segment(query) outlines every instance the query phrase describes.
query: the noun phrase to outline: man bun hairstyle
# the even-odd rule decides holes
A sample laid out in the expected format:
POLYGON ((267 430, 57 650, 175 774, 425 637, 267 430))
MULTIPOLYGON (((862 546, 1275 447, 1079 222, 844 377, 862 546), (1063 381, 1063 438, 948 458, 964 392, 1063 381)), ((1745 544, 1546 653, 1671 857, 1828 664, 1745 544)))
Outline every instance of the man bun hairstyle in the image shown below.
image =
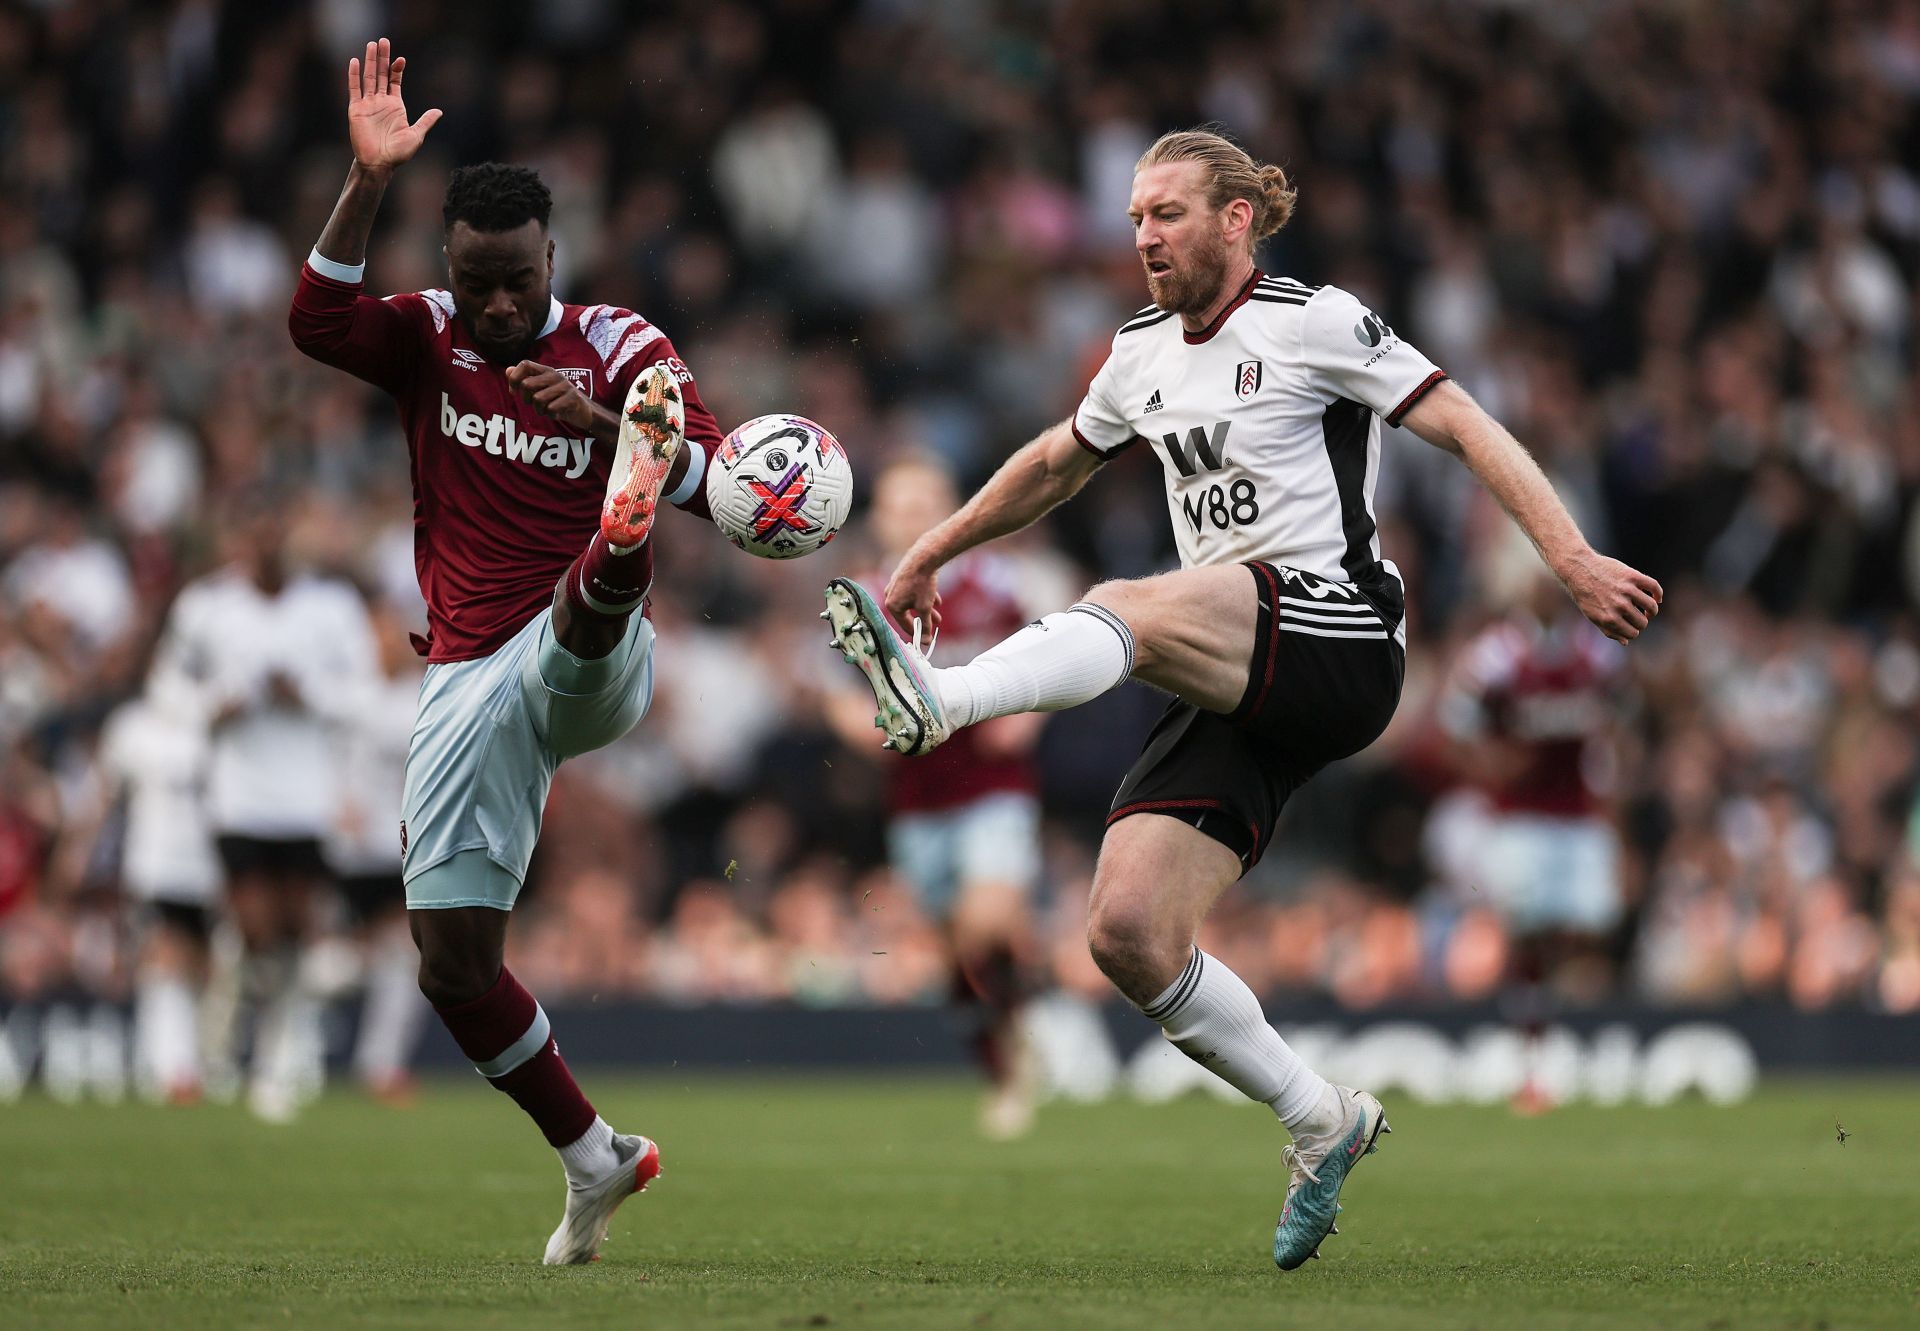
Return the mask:
POLYGON ((450 175, 443 206, 443 224, 449 231, 456 222, 465 222, 476 231, 494 233, 515 230, 530 221, 537 221, 544 230, 548 225, 552 204, 551 194, 533 169, 494 162, 457 167, 450 175))
POLYGON ((1164 163, 1198 162, 1206 173, 1208 202, 1217 211, 1235 198, 1246 199, 1253 209, 1251 240, 1256 244, 1281 229, 1290 218, 1298 192, 1289 184, 1285 171, 1277 165, 1257 163, 1224 133, 1209 126, 1163 134, 1138 161, 1135 171, 1164 163))

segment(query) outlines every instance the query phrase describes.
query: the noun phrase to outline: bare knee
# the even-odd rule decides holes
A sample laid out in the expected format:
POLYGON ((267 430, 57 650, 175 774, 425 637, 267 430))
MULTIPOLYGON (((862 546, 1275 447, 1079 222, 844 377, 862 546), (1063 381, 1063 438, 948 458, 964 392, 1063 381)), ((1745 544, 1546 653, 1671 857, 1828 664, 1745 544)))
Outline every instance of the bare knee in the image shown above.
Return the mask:
POLYGON ((1158 578, 1118 579, 1097 584, 1081 599, 1115 613, 1138 636, 1150 623, 1158 578))
MULTIPOLYGON (((457 918, 471 914, 468 910, 409 911, 409 923, 420 954, 418 981, 420 991, 437 1008, 451 1007, 484 996, 499 977, 503 962, 503 938, 497 937, 488 922, 457 918)), ((504 926, 504 912, 488 912, 500 915, 504 926)))
POLYGON ((1088 915, 1088 944, 1093 960, 1123 994, 1140 1006, 1150 1002, 1177 978, 1190 956, 1192 939, 1154 914, 1145 898, 1130 898, 1108 893, 1097 897, 1088 915))
POLYGON ((1170 593, 1163 576, 1138 579, 1109 581, 1097 585, 1082 599, 1110 611, 1125 623, 1132 636, 1135 650, 1134 667, 1136 674, 1162 661, 1164 654, 1158 645, 1168 623, 1165 597, 1170 593))

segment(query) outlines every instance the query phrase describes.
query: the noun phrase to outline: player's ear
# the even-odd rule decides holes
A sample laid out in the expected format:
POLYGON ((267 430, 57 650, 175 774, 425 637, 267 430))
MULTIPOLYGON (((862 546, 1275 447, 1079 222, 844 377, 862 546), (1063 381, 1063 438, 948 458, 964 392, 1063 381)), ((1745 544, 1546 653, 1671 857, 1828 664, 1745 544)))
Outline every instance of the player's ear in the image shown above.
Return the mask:
POLYGON ((550 281, 553 275, 554 269, 555 242, 549 237, 546 246, 547 274, 550 281))
POLYGON ((1236 197, 1228 202, 1222 215, 1224 237, 1230 241, 1238 239, 1240 235, 1251 227, 1253 220, 1253 208, 1251 203, 1243 198, 1236 197))

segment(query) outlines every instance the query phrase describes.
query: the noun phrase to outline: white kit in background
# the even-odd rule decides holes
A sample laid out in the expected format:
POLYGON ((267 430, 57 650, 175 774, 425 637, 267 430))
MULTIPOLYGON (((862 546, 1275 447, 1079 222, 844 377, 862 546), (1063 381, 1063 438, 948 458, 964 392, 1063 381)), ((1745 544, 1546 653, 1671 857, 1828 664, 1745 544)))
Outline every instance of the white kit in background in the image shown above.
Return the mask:
MULTIPOLYGON (((147 929, 166 928, 204 946, 218 905, 221 873, 206 815, 205 790, 211 755, 207 734, 199 721, 158 706, 143 696, 123 704, 108 717, 100 742, 99 763, 110 794, 124 800, 124 830, 119 878, 126 896, 141 909, 147 929)), ((187 1099, 197 1093, 201 1082, 197 985, 186 969, 148 955, 136 975, 135 1022, 135 1077, 141 1092, 154 1099, 187 1099)))
MULTIPOLYGON (((321 845, 334 827, 340 801, 339 732, 376 672, 372 630, 360 595, 345 581, 295 574, 273 593, 265 590, 238 568, 229 567, 186 586, 176 601, 156 665, 152 691, 157 700, 203 719, 211 728, 207 810, 217 844, 278 847, 321 865, 321 845), (298 704, 274 696, 282 679, 297 691, 298 704)), ((324 1076, 319 1004, 297 956, 248 956, 249 988, 267 996, 255 1036, 249 1103, 268 1118, 290 1119, 296 1101, 316 1092, 324 1076)))

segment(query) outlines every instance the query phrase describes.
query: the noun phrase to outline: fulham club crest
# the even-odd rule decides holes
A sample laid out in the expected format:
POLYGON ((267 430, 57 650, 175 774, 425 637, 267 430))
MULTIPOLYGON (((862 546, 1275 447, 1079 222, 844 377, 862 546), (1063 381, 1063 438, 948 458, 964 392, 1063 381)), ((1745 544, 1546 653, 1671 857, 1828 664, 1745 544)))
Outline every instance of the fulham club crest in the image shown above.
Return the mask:
POLYGON ((1250 399, 1258 390, 1262 381, 1262 364, 1256 360, 1250 360, 1239 363, 1236 373, 1236 392, 1239 399, 1243 401, 1250 399))

